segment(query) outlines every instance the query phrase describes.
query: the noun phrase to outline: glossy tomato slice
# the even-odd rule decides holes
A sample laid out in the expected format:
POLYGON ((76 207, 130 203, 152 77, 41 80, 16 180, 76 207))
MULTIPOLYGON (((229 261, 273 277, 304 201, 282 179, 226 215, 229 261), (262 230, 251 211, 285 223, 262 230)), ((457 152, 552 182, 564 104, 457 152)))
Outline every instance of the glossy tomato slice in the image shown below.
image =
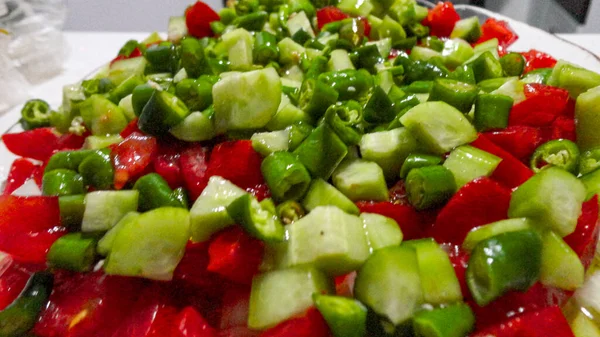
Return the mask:
POLYGON ((173 333, 173 337, 217 337, 217 333, 215 329, 211 327, 205 319, 192 307, 186 307, 178 314, 175 320, 175 332, 173 333))
POLYGON ((329 327, 320 313, 316 308, 312 307, 302 316, 290 319, 281 323, 273 328, 267 330, 260 335, 260 337, 305 337, 309 336, 314 337, 329 337, 330 335, 329 327))
POLYGON ((426 19, 422 23, 430 28, 431 35, 439 37, 449 37, 455 25, 461 18, 450 1, 446 1, 444 2, 438 2, 434 8, 430 9, 426 19))
POLYGON ((599 221, 599 212, 598 195, 595 195, 594 197, 582 205, 582 213, 579 217, 575 231, 564 238, 565 242, 576 252, 581 259, 585 267, 589 267, 594 257, 596 251, 596 247, 600 230, 599 221))
POLYGON ((69 141, 61 140, 61 136, 52 128, 49 127, 45 128, 39 128, 18 133, 11 133, 2 135, 2 139, 8 150, 17 155, 22 157, 45 161, 57 150, 63 149, 66 145, 69 148, 78 148, 77 145, 81 146, 82 142, 78 142, 74 144, 69 141))
POLYGON ((253 188, 264 183, 264 181, 260 167, 262 162, 262 158, 259 153, 254 150, 252 146, 252 142, 248 140, 240 140, 238 141, 232 141, 221 143, 214 147, 211 153, 207 172, 208 176, 220 176, 230 181, 243 189, 253 188))
POLYGON ((318 10, 316 14, 317 18, 317 23, 319 30, 323 28, 326 24, 333 22, 339 21, 345 19, 349 17, 348 15, 338 8, 334 6, 328 6, 322 8, 318 10))
POLYGON ((209 24, 214 21, 218 21, 220 18, 218 14, 209 6, 205 3, 201 1, 197 1, 196 3, 188 8, 185 13, 186 20, 186 24, 189 34, 197 38, 201 38, 211 36, 214 34, 209 24))
POLYGON ((405 240, 422 238, 424 236, 423 225, 421 221, 421 218, 415 209, 411 205, 403 204, 396 204, 389 202, 366 202, 362 201, 356 203, 361 213, 363 212, 370 213, 374 213, 389 217, 395 220, 401 229, 405 240))
POLYGON ((202 192, 208 183, 209 177, 210 177, 207 172, 208 164, 208 157, 209 153, 207 148, 199 144, 194 144, 186 149, 180 154, 179 163, 184 184, 189 194, 191 201, 195 201, 202 192))
POLYGON ((258 274, 258 269, 262 261, 264 250, 264 246, 263 242, 250 236, 242 229, 238 226, 234 226, 216 234, 210 243, 209 250, 209 261, 208 270, 218 274, 228 280, 241 284, 250 284, 254 275, 258 274))
POLYGON ((35 265, 18 263, 17 261, 8 254, 0 252, 0 311, 2 310, 12 303, 19 295, 33 272, 45 269, 45 265, 41 264, 35 265))
POLYGON ((18 158, 13 162, 11 166, 3 193, 4 194, 10 194, 20 187, 28 180, 32 178, 37 169, 39 165, 34 164, 30 160, 23 158, 18 158))
POLYGON ((142 134, 137 132, 133 132, 120 143, 113 147, 111 154, 115 170, 114 181, 114 185, 116 189, 120 189, 124 187, 126 183, 133 180, 143 173, 152 162, 157 153, 157 142, 154 137, 142 134))

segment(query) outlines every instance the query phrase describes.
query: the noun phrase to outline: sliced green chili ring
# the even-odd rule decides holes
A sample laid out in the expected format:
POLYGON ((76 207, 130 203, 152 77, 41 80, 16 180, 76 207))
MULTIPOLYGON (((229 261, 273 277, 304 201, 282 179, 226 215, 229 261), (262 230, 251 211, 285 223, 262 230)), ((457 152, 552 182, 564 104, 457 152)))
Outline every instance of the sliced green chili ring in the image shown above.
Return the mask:
POLYGON ((306 213, 305 209, 301 204, 296 201, 289 200, 279 204, 276 208, 277 214, 279 218, 284 225, 290 224, 302 218, 306 213))
POLYGON ((443 101, 453 106, 463 113, 467 113, 470 111, 479 91, 478 86, 449 79, 436 79, 433 83, 428 101, 443 101))
POLYGON ((313 78, 309 78, 303 82, 300 93, 299 104, 299 108, 311 115, 314 120, 321 118, 329 106, 335 104, 338 98, 339 94, 335 89, 320 81, 313 78))
POLYGON ((428 35, 430 31, 429 27, 425 26, 418 22, 416 22, 411 24, 406 27, 409 34, 414 36, 418 38, 422 38, 428 36, 428 35))
POLYGON ((600 168, 600 146, 586 151, 582 153, 580 158, 579 165, 579 174, 584 175, 592 172, 600 168))
POLYGON ((175 93, 177 97, 183 101, 190 111, 202 111, 209 107, 213 103, 212 90, 213 84, 205 79, 188 79, 181 80, 176 86, 175 93))
POLYGON ((146 49, 144 56, 148 62, 151 67, 152 71, 151 73, 172 72, 172 58, 175 51, 175 47, 173 43, 168 41, 164 41, 157 44, 153 44, 146 49))
POLYGON ((305 68, 305 79, 317 79, 320 74, 325 72, 328 68, 328 58, 324 56, 318 56, 309 61, 306 59, 307 64, 305 68))
POLYGON ((466 64, 456 68, 454 72, 452 74, 452 78, 458 81, 470 84, 476 84, 475 74, 474 73, 473 68, 470 64, 466 64))
POLYGON ((210 73, 208 64, 206 59, 204 47, 202 45, 199 40, 192 37, 187 37, 181 41, 181 65, 186 71, 189 78, 198 78, 200 75, 210 73))
POLYGON ((363 133, 361 122, 362 122, 362 108, 358 102, 350 100, 340 104, 331 105, 327 110, 325 114, 324 120, 339 137, 342 141, 348 145, 355 145, 359 143, 363 133))
POLYGON ((189 201, 186 190, 182 187, 180 187, 173 190, 173 197, 180 203, 181 207, 188 209, 189 209, 189 201))
POLYGON ((565 139, 559 139, 557 140, 552 140, 543 144, 537 148, 532 156, 530 163, 530 168, 536 172, 541 171, 544 167, 551 166, 559 167, 572 173, 576 173, 578 169, 580 154, 578 146, 572 141, 565 139))
POLYGON ((438 165, 442 163, 442 158, 439 156, 423 154, 410 154, 405 160, 401 167, 400 174, 401 179, 405 179, 410 171, 413 169, 427 166, 431 166, 438 165))
POLYGON ((61 151, 54 154, 49 160, 45 168, 45 173, 52 171, 56 169, 66 169, 76 171, 78 170, 80 164, 89 156, 94 153, 94 150, 76 150, 74 151, 61 151))
MULTIPOLYGON (((253 54, 254 61, 260 64, 266 64, 270 62, 279 58, 279 48, 277 44, 277 40, 276 36, 266 31, 261 31, 256 34, 255 39, 253 54)), ((304 32, 303 30, 300 31, 304 32)))
POLYGON ((460 303, 430 310, 423 310, 416 313, 412 320, 414 329, 416 336, 431 337, 460 337, 467 336, 473 330, 475 323, 475 317, 470 307, 464 303, 460 303))
POLYGON ((336 90, 339 94, 339 100, 347 100, 351 99, 358 100, 366 94, 373 85, 373 79, 367 70, 363 69, 358 70, 350 69, 324 73, 318 76, 319 81, 326 83, 326 85, 336 90))
POLYGON ((525 291, 531 287, 539 278, 541 267, 542 240, 539 234, 533 230, 520 231, 503 233, 480 242, 473 251, 470 257, 466 274, 467 284, 478 306, 484 306, 511 290, 525 291))
POLYGON ((313 177, 323 178, 325 180, 329 179, 337 167, 348 154, 348 148, 345 144, 327 124, 321 124, 311 132, 309 136, 294 150, 293 154, 297 156, 301 163, 306 167, 313 177))
POLYGON ((417 45, 417 37, 415 36, 411 36, 413 37, 409 37, 397 41, 393 44, 393 48, 399 50, 409 50, 413 48, 413 47, 417 45))
POLYGON ((317 294, 313 294, 313 300, 316 307, 322 315, 331 330, 334 337, 362 337, 366 335, 367 315, 367 308, 357 300, 345 297, 317 294))
POLYGON ((526 61, 524 57, 519 53, 514 52, 510 52, 500 58, 500 63, 504 72, 508 76, 520 76, 522 75, 526 65, 526 61))
POLYGON ((366 104, 364 110, 364 120, 370 123, 389 123, 394 119, 396 115, 396 111, 393 103, 383 89, 379 86, 374 86, 371 92, 369 99, 366 104))
POLYGON ((251 13, 236 18, 233 22, 233 24, 240 28, 243 28, 249 31, 261 31, 267 20, 269 16, 267 12, 263 11, 251 13))
POLYGON ((512 98, 508 96, 496 94, 478 94, 475 103, 475 108, 473 122, 478 131, 486 131, 494 129, 503 129, 507 127, 510 112, 514 102, 512 98))
POLYGON ((92 186, 96 189, 101 190, 109 189, 112 185, 114 180, 114 171, 109 148, 95 151, 84 159, 78 167, 79 172, 83 178, 84 184, 88 186, 92 186))
POLYGON ((135 87, 132 93, 132 105, 135 115, 139 117, 139 116, 152 95, 157 89, 151 85, 147 83, 135 87))
POLYGON ((430 93, 431 90, 433 86, 433 81, 414 81, 409 85, 402 88, 403 91, 407 93, 430 93))
POLYGON ((313 128, 310 124, 303 122, 298 122, 294 124, 287 127, 286 130, 289 130, 289 145, 288 150, 293 151, 313 132, 313 128))
POLYGON ((312 36, 307 32, 303 29, 299 29, 298 31, 291 36, 292 40, 301 45, 303 45, 310 40, 311 40, 312 36))
POLYGON ((166 181, 157 173, 150 173, 138 179, 132 189, 139 191, 138 208, 139 212, 143 212, 162 207, 181 207, 182 205, 176 197, 166 181))
POLYGON ((276 200, 299 200, 305 193, 309 186, 311 179, 309 172, 303 164, 291 153, 284 151, 279 151, 273 153, 265 158, 261 165, 261 171, 270 189, 273 196, 276 200))
POLYGON ((412 169, 407 175, 405 183, 409 201, 416 209, 421 210, 436 207, 442 205, 450 199, 456 189, 456 184, 453 175, 449 170, 442 166, 438 165, 434 166, 429 166, 412 169))
POLYGON ((29 130, 42 127, 49 126, 50 124, 50 108, 49 104, 45 101, 40 99, 33 99, 26 102, 21 111, 21 118, 20 122, 24 130, 29 130))
POLYGON ((279 242, 284 240, 285 236, 285 231, 281 223, 273 211, 275 208, 273 204, 266 199, 259 203, 256 198, 251 195, 246 193, 233 201, 227 208, 227 212, 235 222, 240 224, 249 234, 265 242, 279 242))
POLYGON ((384 62, 384 58, 382 56, 379 52, 379 50, 375 44, 367 45, 361 47, 357 49, 358 57, 358 65, 360 68, 364 68, 371 71, 373 74, 375 71, 375 65, 379 64, 384 62))
POLYGON ((75 195, 61 196, 58 198, 60 211, 61 225, 65 227, 71 231, 81 231, 81 224, 83 216, 85 209, 85 197, 84 193, 79 195, 75 195))
POLYGON ((79 272, 86 272, 91 270, 96 256, 95 256, 97 241, 93 238, 89 237, 85 237, 80 233, 70 233, 63 236, 53 243, 48 252, 47 257, 49 266, 53 268, 64 269, 79 272))
POLYGON ((55 169, 44 174, 42 181, 42 194, 46 196, 62 196, 80 194, 84 194, 85 192, 83 177, 73 170, 63 169, 55 169))
POLYGON ((6 337, 21 336, 25 334, 33 328, 37 321, 40 313, 45 306, 52 291, 54 281, 53 274, 49 272, 44 271, 34 273, 29 279, 23 290, 17 298, 8 306, 0 312, 0 336, 6 337))

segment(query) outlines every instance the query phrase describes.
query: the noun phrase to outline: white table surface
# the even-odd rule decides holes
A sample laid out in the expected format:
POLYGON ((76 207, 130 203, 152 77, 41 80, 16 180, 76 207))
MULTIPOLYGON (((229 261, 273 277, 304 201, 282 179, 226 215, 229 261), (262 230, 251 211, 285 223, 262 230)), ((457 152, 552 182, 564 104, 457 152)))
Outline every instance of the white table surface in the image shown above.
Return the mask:
MULTIPOLYGON (((143 40, 150 33, 80 32, 66 32, 65 37, 69 50, 68 55, 64 62, 64 70, 56 76, 39 84, 32 86, 30 90, 30 96, 43 99, 56 104, 60 103, 63 85, 78 82, 83 77, 101 66, 114 57, 122 45, 129 39, 143 40)), ((564 34, 559 37, 579 45, 600 56, 600 34, 564 34)), ((19 119, 19 107, 15 107, 0 117, 0 130, 4 131, 19 119)))

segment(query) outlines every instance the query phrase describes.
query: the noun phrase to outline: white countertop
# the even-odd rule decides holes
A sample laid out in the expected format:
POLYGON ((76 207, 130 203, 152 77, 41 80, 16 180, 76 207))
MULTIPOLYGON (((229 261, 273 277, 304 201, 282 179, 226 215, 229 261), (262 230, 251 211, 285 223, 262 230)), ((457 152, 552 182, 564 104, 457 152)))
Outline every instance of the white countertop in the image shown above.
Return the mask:
MULTIPOLYGON (((143 40, 150 33, 136 33, 80 32, 65 32, 65 38, 69 50, 68 55, 64 62, 64 70, 56 76, 39 84, 33 85, 30 90, 30 96, 46 100, 53 104, 58 104, 62 95, 62 85, 78 82, 85 76, 101 66, 114 57, 122 45, 129 39, 143 40)), ((560 37, 583 47, 600 56, 600 34, 561 34, 560 37)), ((19 113, 18 108, 14 108, 0 117, 0 129, 5 130, 18 119, 19 113)))

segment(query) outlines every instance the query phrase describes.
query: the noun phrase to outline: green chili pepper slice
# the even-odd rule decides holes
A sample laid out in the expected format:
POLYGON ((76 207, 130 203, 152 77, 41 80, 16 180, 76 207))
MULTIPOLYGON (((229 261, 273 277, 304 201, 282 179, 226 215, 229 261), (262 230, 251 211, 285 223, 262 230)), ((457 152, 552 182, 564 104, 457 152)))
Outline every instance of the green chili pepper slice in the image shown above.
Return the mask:
POLYGON ((597 170, 600 166, 600 146, 583 152, 580 157, 579 166, 579 174, 584 175, 592 172, 597 170))
POLYGON ((525 68, 526 62, 525 58, 519 53, 514 52, 510 52, 500 58, 500 63, 504 72, 508 76, 521 76, 525 68))
POLYGON ((236 222, 240 224, 249 234, 265 242, 279 242, 284 240, 285 232, 283 226, 275 214, 275 209, 274 205, 270 199, 266 199, 259 203, 256 198, 249 194, 245 194, 234 200, 227 208, 228 215, 236 222))
POLYGON ((361 106, 358 102, 351 100, 333 105, 328 108, 325 114, 324 120, 339 137, 342 141, 348 145, 355 145, 359 143, 363 133, 362 120, 363 111, 361 106))
POLYGON ((264 159, 261 165, 261 170, 274 198, 278 200, 298 200, 304 195, 308 188, 311 180, 310 174, 306 168, 294 155, 289 152, 283 151, 279 151, 271 154, 264 159))
POLYGON ((543 168, 553 166, 559 167, 572 173, 577 173, 580 157, 580 152, 578 146, 572 141, 565 139, 559 139, 557 140, 552 140, 543 144, 537 148, 532 156, 530 163, 530 168, 536 172, 540 172, 543 168))
POLYGON ((63 169, 56 169, 44 174, 42 181, 42 194, 48 196, 62 196, 80 194, 84 194, 85 192, 83 177, 73 170, 63 169))
POLYGON ((24 130, 29 130, 42 127, 49 126, 50 124, 50 108, 49 104, 45 101, 40 99, 33 99, 26 102, 21 111, 21 118, 20 123, 24 130))
POLYGON ((289 200, 279 204, 276 208, 277 214, 282 223, 286 225, 294 222, 302 218, 306 213, 305 209, 301 204, 296 201, 289 200))
POLYGON ((431 208, 444 204, 453 194, 456 189, 456 184, 453 175, 449 170, 442 166, 438 165, 434 166, 429 166, 412 169, 407 175, 405 183, 409 201, 413 206, 419 210, 431 208))
POLYGON ((365 336, 366 332, 367 316, 367 308, 361 303, 355 299, 329 295, 313 294, 313 300, 315 305, 324 318, 335 337, 360 337, 365 336))
POLYGON ((50 267, 69 270, 79 272, 86 272, 91 270, 95 259, 96 246, 97 242, 93 237, 85 237, 80 233, 70 233, 63 236, 53 243, 48 252, 47 257, 48 263, 50 267))
POLYGON ((443 159, 439 156, 423 154, 409 154, 402 165, 400 172, 400 178, 405 179, 410 171, 413 169, 428 166, 440 165, 443 159))

